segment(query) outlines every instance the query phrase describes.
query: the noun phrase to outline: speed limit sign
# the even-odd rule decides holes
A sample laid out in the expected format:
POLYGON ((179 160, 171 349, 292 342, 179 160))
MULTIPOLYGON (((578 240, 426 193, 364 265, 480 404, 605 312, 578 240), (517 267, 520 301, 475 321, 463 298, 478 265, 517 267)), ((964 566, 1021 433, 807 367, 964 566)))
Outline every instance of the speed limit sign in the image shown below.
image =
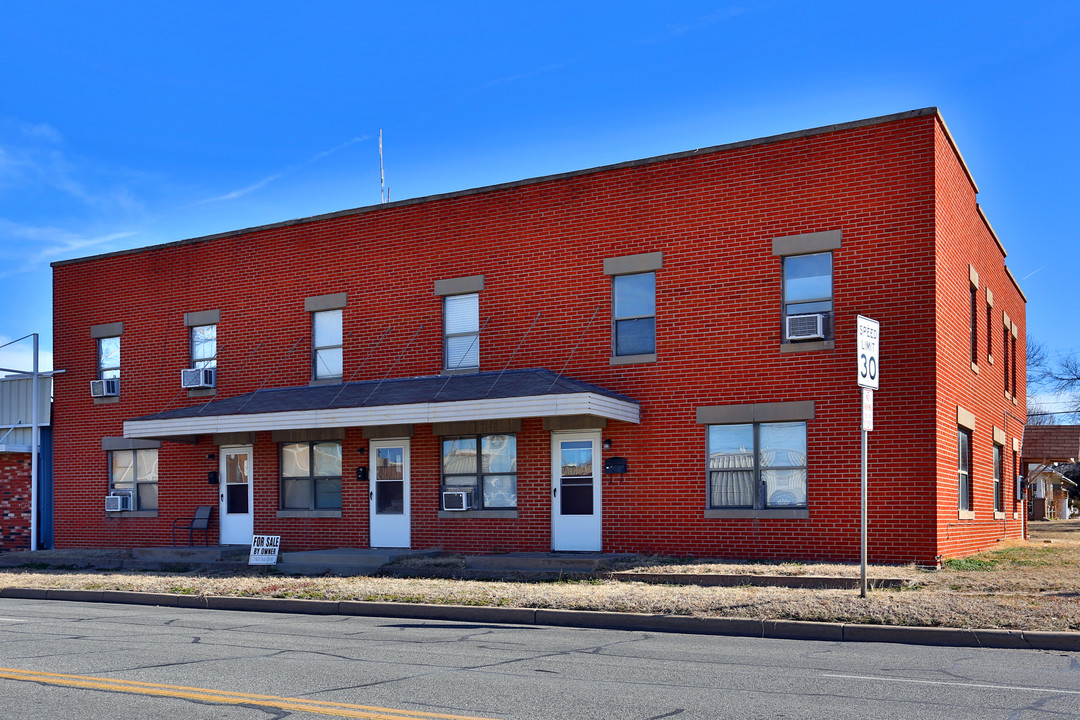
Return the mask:
POLYGON ((878 321, 859 315, 857 320, 858 386, 877 390, 879 385, 879 357, 880 337, 878 321))

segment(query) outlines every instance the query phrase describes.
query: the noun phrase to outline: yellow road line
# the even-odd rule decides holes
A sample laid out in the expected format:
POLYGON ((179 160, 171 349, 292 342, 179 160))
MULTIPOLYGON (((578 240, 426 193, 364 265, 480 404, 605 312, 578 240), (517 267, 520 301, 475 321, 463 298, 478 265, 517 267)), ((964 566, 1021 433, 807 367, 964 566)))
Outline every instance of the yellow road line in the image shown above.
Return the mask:
POLYGON ((0 678, 91 689, 179 698, 239 705, 255 705, 342 717, 366 718, 372 720, 494 720, 489 718, 412 711, 380 707, 295 698, 252 694, 111 678, 39 672, 10 668, 0 668, 0 678))

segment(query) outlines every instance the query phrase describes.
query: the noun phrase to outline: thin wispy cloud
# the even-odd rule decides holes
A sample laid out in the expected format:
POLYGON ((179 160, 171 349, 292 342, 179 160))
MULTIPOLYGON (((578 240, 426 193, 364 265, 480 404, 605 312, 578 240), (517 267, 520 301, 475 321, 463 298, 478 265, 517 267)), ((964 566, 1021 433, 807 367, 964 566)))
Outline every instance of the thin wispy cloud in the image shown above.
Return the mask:
POLYGON ((745 14, 747 10, 741 7, 732 7, 718 10, 707 15, 686 23, 669 24, 660 35, 647 38, 641 41, 645 44, 655 44, 664 42, 686 34, 701 30, 720 22, 726 21, 745 14))
POLYGON ((20 131, 26 136, 38 140, 44 140, 56 144, 63 142, 63 137, 59 131, 48 123, 28 123, 24 122, 20 124, 20 131))
POLYGON ((1023 277, 1022 280, 1026 280, 1039 272, 1046 267, 1045 263, 1044 265, 1040 267, 1028 274, 1023 277))
POLYGON ((0 279, 33 270, 53 260, 83 254, 92 249, 103 252, 114 249, 119 241, 138 234, 133 231, 113 232, 89 236, 50 226, 31 226, 0 219, 0 258, 3 262, 0 268, 0 279))
POLYGON ((493 79, 464 92, 461 96, 466 96, 481 92, 490 88, 502 85, 513 83, 532 78, 564 68, 577 62, 577 59, 568 59, 563 61, 542 66, 533 70, 523 72, 503 77, 493 79))
POLYGON ((250 185, 226 193, 222 195, 201 200, 193 204, 196 205, 233 200, 257 191, 277 180, 289 174, 318 162, 357 143, 371 139, 372 135, 362 135, 350 139, 330 149, 318 152, 302 162, 289 166, 283 170, 268 176, 250 185))

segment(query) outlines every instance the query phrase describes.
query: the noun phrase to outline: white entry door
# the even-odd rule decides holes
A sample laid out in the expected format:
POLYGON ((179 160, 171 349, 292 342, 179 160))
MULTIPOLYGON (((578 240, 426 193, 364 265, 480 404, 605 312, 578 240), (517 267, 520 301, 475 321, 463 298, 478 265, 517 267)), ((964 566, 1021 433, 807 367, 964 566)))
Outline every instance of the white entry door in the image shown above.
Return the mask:
POLYGON ((239 544, 250 545, 253 533, 253 512, 252 447, 221 448, 220 454, 219 487, 219 510, 220 544, 239 544))
POLYGON ((601 473, 600 432, 581 432, 577 433, 552 433, 552 498, 553 504, 552 549, 556 551, 598 551, 602 550, 601 525, 601 473))
POLYGON ((410 548, 410 488, 409 439, 372 441, 370 445, 371 465, 369 474, 370 492, 370 547, 410 548))

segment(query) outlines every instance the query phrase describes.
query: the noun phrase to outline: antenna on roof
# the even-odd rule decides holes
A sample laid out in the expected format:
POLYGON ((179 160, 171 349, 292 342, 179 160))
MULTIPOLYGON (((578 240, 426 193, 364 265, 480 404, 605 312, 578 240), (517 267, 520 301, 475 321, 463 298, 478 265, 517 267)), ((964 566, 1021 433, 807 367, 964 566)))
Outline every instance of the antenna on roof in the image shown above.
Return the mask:
POLYGON ((380 203, 385 203, 389 202, 389 188, 386 187, 385 182, 385 177, 383 157, 383 132, 380 127, 379 136, 380 173, 380 203))

